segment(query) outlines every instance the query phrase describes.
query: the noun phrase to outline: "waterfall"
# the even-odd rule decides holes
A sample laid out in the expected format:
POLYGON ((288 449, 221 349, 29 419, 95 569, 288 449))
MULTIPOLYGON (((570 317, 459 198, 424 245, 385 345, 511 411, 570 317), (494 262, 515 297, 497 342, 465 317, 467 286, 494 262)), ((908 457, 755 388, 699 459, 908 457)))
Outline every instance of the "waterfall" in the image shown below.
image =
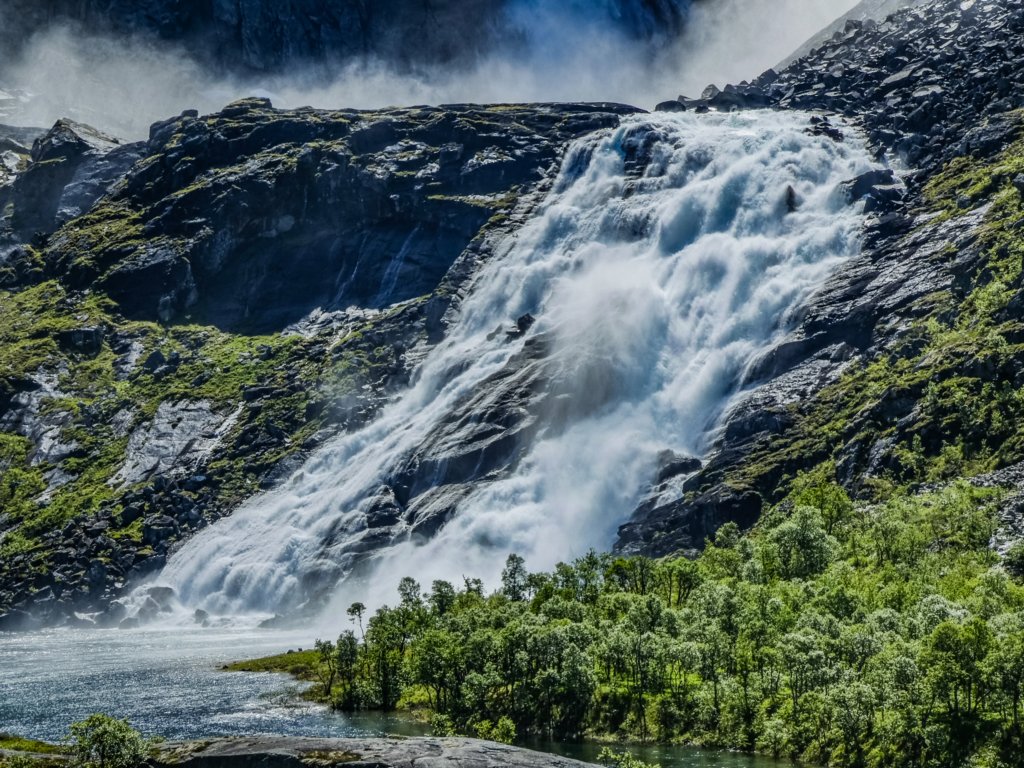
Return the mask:
POLYGON ((172 556, 158 580, 174 588, 183 605, 221 615, 257 617, 295 611, 317 591, 333 591, 345 599, 392 586, 405 574, 421 579, 497 576, 507 553, 517 551, 536 569, 596 548, 606 548, 647 489, 664 449, 701 457, 747 366, 782 338, 800 307, 828 275, 858 251, 862 211, 848 204, 839 184, 872 167, 863 141, 851 130, 843 143, 808 133, 808 114, 764 112, 723 115, 644 115, 625 119, 619 128, 584 137, 569 149, 553 191, 536 214, 477 275, 446 338, 425 358, 410 389, 388 405, 374 423, 327 443, 281 488, 253 499, 231 516, 203 530, 172 556), (490 444, 472 407, 507 380, 531 382, 531 394, 499 419, 516 423, 514 446, 494 465, 468 467, 472 482, 452 483, 418 506, 420 517, 439 505, 448 511, 428 537, 419 532, 420 519, 396 518, 382 531, 370 524, 372 502, 414 456, 443 484, 453 471, 449 461, 422 459, 425 444, 446 457, 470 441, 490 444), (348 576, 370 551, 378 568, 358 585, 348 576), (494 333, 528 313, 537 320, 522 333, 494 333))

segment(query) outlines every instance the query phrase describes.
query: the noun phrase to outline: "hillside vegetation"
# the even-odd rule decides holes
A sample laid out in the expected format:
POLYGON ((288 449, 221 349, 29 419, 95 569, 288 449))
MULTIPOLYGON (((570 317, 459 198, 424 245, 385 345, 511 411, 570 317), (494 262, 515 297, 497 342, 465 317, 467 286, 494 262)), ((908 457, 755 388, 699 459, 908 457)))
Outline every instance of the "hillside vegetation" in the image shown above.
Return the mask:
POLYGON ((314 693, 340 710, 410 708, 427 710, 440 732, 543 734, 564 738, 591 736, 690 743, 790 757, 835 766, 999 766, 1016 764, 1022 744, 1021 699, 1024 694, 1024 551, 1016 548, 1004 561, 989 548, 999 492, 958 484, 916 497, 897 492, 874 504, 854 503, 823 468, 799 477, 789 498, 768 512, 750 535, 726 524, 697 560, 628 558, 590 554, 549 573, 528 573, 519 557, 509 557, 500 592, 485 596, 480 582, 469 579, 460 587, 435 581, 426 595, 412 578, 401 582, 398 604, 366 617, 360 603, 348 610, 355 626, 334 642, 317 641, 317 658, 289 654, 251 668, 297 670, 315 682, 314 693))

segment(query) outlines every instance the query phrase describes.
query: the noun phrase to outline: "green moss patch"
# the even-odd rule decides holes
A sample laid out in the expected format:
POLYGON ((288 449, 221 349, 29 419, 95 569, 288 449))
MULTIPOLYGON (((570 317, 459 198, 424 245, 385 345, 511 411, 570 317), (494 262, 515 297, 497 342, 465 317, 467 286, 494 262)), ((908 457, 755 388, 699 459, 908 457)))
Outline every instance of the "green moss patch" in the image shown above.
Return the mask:
POLYGON ((39 754, 54 754, 52 755, 64 754, 66 751, 62 746, 40 741, 0 733, 0 749, 6 750, 39 754))

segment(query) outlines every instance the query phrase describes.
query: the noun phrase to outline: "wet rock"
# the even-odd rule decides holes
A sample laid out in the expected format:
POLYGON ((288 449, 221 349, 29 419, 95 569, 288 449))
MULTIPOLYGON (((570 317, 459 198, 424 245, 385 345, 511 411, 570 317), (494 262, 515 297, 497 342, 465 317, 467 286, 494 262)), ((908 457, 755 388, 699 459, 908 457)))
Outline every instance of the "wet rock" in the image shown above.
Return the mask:
POLYGON ((678 454, 672 451, 663 451, 658 458, 658 473, 656 479, 657 484, 663 483, 670 479, 698 471, 702 468, 702 461, 693 457, 678 454))
POLYGON ((120 627, 124 629, 133 628, 137 626, 141 623, 149 622, 155 620, 161 612, 161 606, 151 597, 147 597, 134 616, 121 622, 120 627))
POLYGON ((117 627, 128 618, 128 609, 121 601, 112 601, 97 621, 99 625, 109 627, 117 627))
POLYGON ((895 182, 895 175, 893 171, 888 169, 881 169, 867 172, 843 185, 844 191, 851 202, 861 200, 879 186, 892 186, 895 182))
POLYGON ((655 108, 655 112, 670 112, 675 113, 687 111, 687 106, 682 100, 670 100, 659 103, 655 108))
POLYGON ((522 337, 535 325, 536 319, 530 314, 525 314, 517 319, 515 328, 506 333, 506 337, 511 340, 522 337))

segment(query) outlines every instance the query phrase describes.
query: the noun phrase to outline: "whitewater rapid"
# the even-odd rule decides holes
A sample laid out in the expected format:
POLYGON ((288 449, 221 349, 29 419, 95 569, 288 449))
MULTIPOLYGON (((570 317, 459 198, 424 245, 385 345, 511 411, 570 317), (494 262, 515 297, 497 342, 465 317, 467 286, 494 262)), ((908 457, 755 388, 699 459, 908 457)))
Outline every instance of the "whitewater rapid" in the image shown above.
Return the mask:
POLYGON ((183 606, 217 615, 259 617, 294 612, 311 596, 310 583, 335 591, 334 612, 353 598, 387 601, 400 576, 412 575, 425 584, 438 577, 460 583, 463 575, 495 579, 509 551, 523 554, 531 568, 545 568, 594 548, 607 548, 650 484, 662 450, 702 457, 748 366, 782 338, 800 307, 828 275, 859 251, 862 209, 847 202, 840 184, 873 168, 862 139, 851 130, 843 143, 808 133, 808 114, 764 112, 723 115, 647 115, 625 118, 619 128, 587 136, 570 147, 552 193, 536 214, 477 275, 447 338, 425 358, 410 389, 386 407, 375 423, 324 445, 282 488, 250 500, 233 515, 200 532, 172 557, 156 581, 174 587, 183 606), (367 500, 395 469, 493 375, 507 367, 529 342, 544 337, 551 380, 560 397, 588 406, 568 409, 557 425, 541 423, 511 470, 479 482, 436 536, 427 542, 401 537, 377 554, 372 578, 346 581, 367 538, 367 500), (538 320, 522 339, 493 332, 529 312, 538 320))

